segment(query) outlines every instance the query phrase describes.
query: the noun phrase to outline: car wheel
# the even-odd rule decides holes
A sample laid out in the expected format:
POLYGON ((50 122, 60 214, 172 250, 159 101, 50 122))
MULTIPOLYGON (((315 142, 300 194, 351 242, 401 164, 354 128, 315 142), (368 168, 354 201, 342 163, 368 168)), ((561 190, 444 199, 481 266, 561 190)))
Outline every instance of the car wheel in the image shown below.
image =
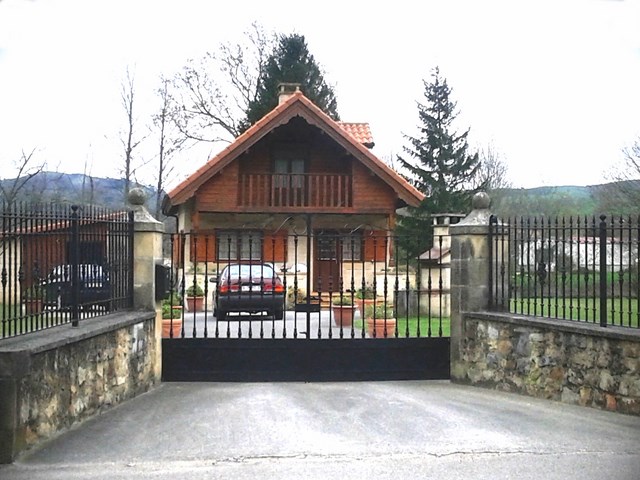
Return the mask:
POLYGON ((274 312, 274 319, 277 320, 283 320, 284 316, 284 311, 281 309, 279 309, 274 312))
POLYGON ((217 321, 223 321, 226 319, 227 313, 223 310, 217 309, 215 313, 215 318, 216 316, 217 321))

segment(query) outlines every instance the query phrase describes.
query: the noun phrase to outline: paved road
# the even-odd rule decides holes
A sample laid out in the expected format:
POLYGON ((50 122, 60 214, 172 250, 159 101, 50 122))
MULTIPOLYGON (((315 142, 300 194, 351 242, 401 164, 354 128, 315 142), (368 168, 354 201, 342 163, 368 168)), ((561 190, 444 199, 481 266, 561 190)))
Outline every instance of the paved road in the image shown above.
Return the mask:
POLYGON ((352 479, 526 479, 640 480, 640 418, 440 382, 284 383, 228 384, 212 383, 186 383, 164 384, 153 391, 110 410, 25 455, 13 465, 0 467, 1 480, 80 479, 199 479, 203 478, 352 479))

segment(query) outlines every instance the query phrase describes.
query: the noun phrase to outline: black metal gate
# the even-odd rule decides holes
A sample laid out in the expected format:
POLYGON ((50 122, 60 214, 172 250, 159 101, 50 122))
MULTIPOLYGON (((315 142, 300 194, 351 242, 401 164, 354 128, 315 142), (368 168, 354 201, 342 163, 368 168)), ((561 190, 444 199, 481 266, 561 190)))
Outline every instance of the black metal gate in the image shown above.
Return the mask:
POLYGON ((163 303, 163 381, 331 381, 449 379, 449 273, 447 238, 439 237, 419 256, 405 251, 402 239, 384 231, 340 232, 307 229, 304 234, 229 230, 176 234, 171 237, 173 291, 163 303), (200 294, 202 306, 195 303, 194 294, 200 294), (323 268, 330 260, 332 268, 323 268))

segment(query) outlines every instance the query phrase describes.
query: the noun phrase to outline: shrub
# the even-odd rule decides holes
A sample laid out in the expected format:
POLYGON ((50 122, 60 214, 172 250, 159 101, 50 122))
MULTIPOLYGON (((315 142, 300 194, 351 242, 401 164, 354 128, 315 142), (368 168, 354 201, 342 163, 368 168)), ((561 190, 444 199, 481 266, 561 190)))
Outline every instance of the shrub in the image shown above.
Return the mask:
POLYGON ((333 298, 332 303, 333 301, 333 305, 342 306, 351 306, 352 304, 352 299, 350 294, 345 294, 342 296, 338 296, 333 298))
POLYGON ((165 305, 170 306, 181 306, 183 302, 182 303, 182 298, 180 294, 176 291, 173 291, 170 296, 164 299, 162 304, 164 308, 165 305))
POLYGON ((393 318, 394 314, 393 309, 391 305, 377 304, 372 304, 365 307, 365 318, 371 318, 382 319, 387 318, 385 319, 393 318))
POLYGON ((164 319, 168 319, 172 318, 175 319, 179 319, 181 318, 182 310, 181 308, 172 308, 172 306, 168 304, 163 304, 162 309, 162 318, 164 319))
POLYGON ((361 299, 375 299, 376 297, 373 287, 367 285, 363 288, 361 288, 356 291, 355 296, 356 298, 361 299))
POLYGON ((201 286, 195 282, 186 290, 186 295, 188 296, 197 297, 204 296, 204 292, 201 286))

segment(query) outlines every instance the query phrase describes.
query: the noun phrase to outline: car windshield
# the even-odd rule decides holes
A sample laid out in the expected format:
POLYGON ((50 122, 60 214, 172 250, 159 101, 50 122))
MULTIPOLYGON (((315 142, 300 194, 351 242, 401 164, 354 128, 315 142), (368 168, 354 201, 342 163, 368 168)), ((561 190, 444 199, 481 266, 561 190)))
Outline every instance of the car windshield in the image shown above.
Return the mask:
POLYGON ((276 277, 272 267, 268 265, 231 265, 226 267, 222 274, 222 278, 255 278, 255 279, 276 277))

